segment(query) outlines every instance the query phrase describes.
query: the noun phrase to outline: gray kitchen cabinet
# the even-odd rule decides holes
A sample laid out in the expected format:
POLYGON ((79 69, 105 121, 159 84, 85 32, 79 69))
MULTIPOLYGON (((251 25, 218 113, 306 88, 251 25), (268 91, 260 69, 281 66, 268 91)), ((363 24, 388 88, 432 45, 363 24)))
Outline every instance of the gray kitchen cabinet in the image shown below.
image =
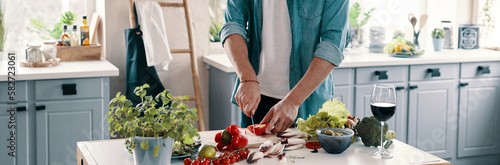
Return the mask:
MULTIPOLYGON (((396 139, 406 143, 407 121, 407 93, 405 89, 405 83, 390 83, 396 86, 396 97, 397 95, 396 102, 397 100, 396 107, 396 111, 393 117, 389 119, 389 120, 385 122, 389 125, 389 129, 396 131, 396 139)), ((356 102, 355 107, 356 117, 362 118, 365 117, 373 116, 371 109, 371 96, 373 88, 373 85, 355 85, 355 97, 356 102)))
POLYGON ((218 130, 225 129, 227 126, 235 124, 236 125, 240 125, 241 121, 241 112, 238 106, 230 102, 236 79, 237 75, 233 71, 232 73, 228 73, 214 67, 210 67, 209 72, 209 107, 210 111, 209 116, 209 130, 218 130))
POLYGON ((37 164, 41 165, 70 164, 74 164, 76 161, 76 142, 81 141, 90 141, 103 139, 101 132, 106 131, 99 127, 103 122, 101 114, 103 104, 103 100, 75 100, 71 101, 58 101, 36 102, 36 136, 37 164))
POLYGON ((487 155, 496 154, 500 154, 500 121, 497 119, 500 119, 500 78, 483 78, 481 79, 462 79, 460 82, 460 108, 459 113, 458 144, 458 157, 465 157, 487 155))
MULTIPOLYGON (((0 150, 0 156, 1 164, 11 164, 24 165, 36 164, 43 165, 59 165, 74 164, 76 161, 76 142, 81 141, 98 140, 109 139, 108 125, 104 119, 107 110, 109 99, 109 77, 96 77, 94 78, 54 79, 44 80, 36 80, 16 81, 16 88, 17 115, 16 120, 16 158, 12 159, 6 155, 8 150, 0 150)), ((7 82, 0 82, 0 103, 0 122, 7 125, 0 127, 0 138, 7 140, 10 131, 7 126, 10 116, 7 112, 7 108, 11 106, 7 96, 7 82)))
MULTIPOLYGON (((11 142, 10 140, 6 140, 11 137, 10 132, 14 130, 14 128, 10 127, 9 129, 8 125, 10 124, 7 124, 11 121, 10 117, 11 118, 10 112, 6 111, 9 110, 11 106, 6 104, 0 104, 0 123, 2 123, 2 125, 0 128, 0 139, 2 139, 2 149, 0 149, 0 160, 2 160, 2 164, 6 164, 13 165, 17 158, 9 156, 8 153, 12 151, 8 147, 6 146, 10 146, 11 142)), ((18 139, 13 141, 15 143, 19 143, 18 139)), ((24 150, 22 149, 18 147, 14 149, 18 150, 24 150)), ((21 122, 18 118, 16 122, 21 122)))
POLYGON ((451 158, 455 152, 457 120, 458 100, 458 93, 457 95, 458 86, 456 80, 438 80, 434 81, 410 82, 408 88, 409 88, 408 111, 408 144, 409 144, 423 150, 442 158, 451 158))
POLYGON ((352 114, 354 113, 353 109, 354 109, 353 91, 354 79, 354 69, 352 68, 337 68, 332 71, 333 79, 335 85, 334 88, 334 92, 333 99, 336 99, 342 102, 346 105, 346 107, 350 112, 352 114))
POLYGON ((336 99, 340 101, 345 104, 347 109, 350 111, 351 115, 354 114, 353 107, 352 99, 351 98, 353 95, 353 90, 352 86, 335 86, 334 88, 334 92, 333 99, 336 99))

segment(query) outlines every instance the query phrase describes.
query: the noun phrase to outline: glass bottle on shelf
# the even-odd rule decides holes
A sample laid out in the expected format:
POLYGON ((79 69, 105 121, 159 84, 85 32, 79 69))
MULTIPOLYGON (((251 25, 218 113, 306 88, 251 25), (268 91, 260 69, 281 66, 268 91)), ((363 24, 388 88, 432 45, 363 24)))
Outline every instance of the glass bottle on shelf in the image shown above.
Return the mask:
POLYGON ((77 25, 73 25, 72 27, 72 31, 70 39, 71 41, 70 45, 73 47, 75 46, 79 46, 79 40, 80 38, 78 37, 77 30, 77 25))
POLYGON ((70 46, 70 38, 67 25, 65 23, 63 26, 63 33, 61 37, 62 42, 63 40, 63 45, 66 46, 70 46))
POLYGON ((89 36, 89 26, 87 24, 87 16, 83 16, 83 21, 81 27, 80 25, 81 37, 80 35, 81 39, 81 44, 82 46, 86 46, 90 45, 89 36))

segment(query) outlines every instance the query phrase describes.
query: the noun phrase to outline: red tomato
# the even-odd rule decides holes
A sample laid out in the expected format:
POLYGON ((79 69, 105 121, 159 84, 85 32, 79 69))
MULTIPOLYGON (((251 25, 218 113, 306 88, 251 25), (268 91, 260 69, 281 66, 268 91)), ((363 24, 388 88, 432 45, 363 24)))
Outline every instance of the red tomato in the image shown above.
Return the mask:
POLYGON ((201 165, 209 165, 212 163, 208 160, 207 162, 207 160, 203 160, 201 163, 201 165))
POLYGON ((202 160, 202 158, 200 157, 198 157, 195 159, 201 162, 202 160))
POLYGON ((267 128, 268 123, 264 123, 266 124, 261 124, 249 125, 247 128, 248 130, 256 135, 262 135, 266 134, 265 132, 266 126, 267 128), (254 131, 255 129, 255 133, 254 131))
POLYGON ((189 158, 185 158, 187 159, 183 159, 185 160, 183 161, 184 165, 191 165, 191 159, 189 158))
POLYGON ((212 161, 212 164, 215 165, 220 165, 220 160, 218 159, 216 159, 212 161))
POLYGON ((237 155, 235 157, 234 155, 235 162, 236 162, 240 161, 240 157, 241 156, 237 155))
POLYGON ((196 160, 192 162, 192 165, 200 165, 200 161, 198 160, 196 160))
POLYGON ((348 116, 348 119, 353 119, 353 116, 348 116))
POLYGON ((221 136, 222 132, 218 132, 215 136, 215 142, 218 143, 222 141, 221 138, 221 136))
POLYGON ((236 162, 234 157, 230 156, 228 159, 230 162, 230 164, 234 164, 236 162))
POLYGON ((224 158, 223 160, 222 158, 222 163, 221 164, 225 165, 229 165, 230 164, 230 160, 228 158, 224 158))
POLYGON ((306 142, 306 147, 310 149, 318 149, 322 148, 319 142, 306 142))

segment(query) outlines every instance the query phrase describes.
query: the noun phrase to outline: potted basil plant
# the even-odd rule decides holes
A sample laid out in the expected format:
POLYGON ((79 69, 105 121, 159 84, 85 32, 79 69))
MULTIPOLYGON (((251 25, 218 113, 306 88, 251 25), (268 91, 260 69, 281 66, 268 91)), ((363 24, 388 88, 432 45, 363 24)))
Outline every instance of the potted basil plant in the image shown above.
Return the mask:
POLYGON ((126 138, 125 144, 129 152, 133 153, 134 160, 136 165, 149 164, 147 165, 166 164, 170 164, 174 140, 179 141, 185 144, 191 144, 195 142, 194 138, 199 136, 198 131, 193 124, 198 118, 196 109, 188 107, 182 100, 188 99, 185 97, 181 97, 171 100, 172 96, 167 89, 160 93, 155 97, 147 95, 146 89, 150 87, 147 83, 143 85, 135 88, 134 93, 141 98, 142 102, 135 105, 123 95, 119 91, 116 95, 110 102, 109 107, 110 111, 106 115, 109 126, 110 133, 113 138, 119 135, 126 138))
POLYGON ((432 32, 433 44, 435 52, 436 51, 441 51, 443 47, 444 43, 445 31, 443 29, 439 28, 435 28, 432 32))

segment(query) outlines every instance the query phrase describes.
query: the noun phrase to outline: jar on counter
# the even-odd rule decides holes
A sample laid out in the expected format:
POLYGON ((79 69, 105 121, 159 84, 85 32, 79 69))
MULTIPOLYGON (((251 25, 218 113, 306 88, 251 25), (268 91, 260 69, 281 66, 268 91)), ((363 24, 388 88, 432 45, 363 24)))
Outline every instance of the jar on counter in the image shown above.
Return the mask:
POLYGON ((56 45, 56 41, 44 41, 43 44, 44 44, 42 48, 41 49, 42 53, 46 60, 56 59, 57 50, 56 45))
POLYGON ((26 58, 28 62, 42 62, 43 60, 43 54, 41 50, 40 49, 41 45, 29 45, 28 49, 26 51, 26 58))

